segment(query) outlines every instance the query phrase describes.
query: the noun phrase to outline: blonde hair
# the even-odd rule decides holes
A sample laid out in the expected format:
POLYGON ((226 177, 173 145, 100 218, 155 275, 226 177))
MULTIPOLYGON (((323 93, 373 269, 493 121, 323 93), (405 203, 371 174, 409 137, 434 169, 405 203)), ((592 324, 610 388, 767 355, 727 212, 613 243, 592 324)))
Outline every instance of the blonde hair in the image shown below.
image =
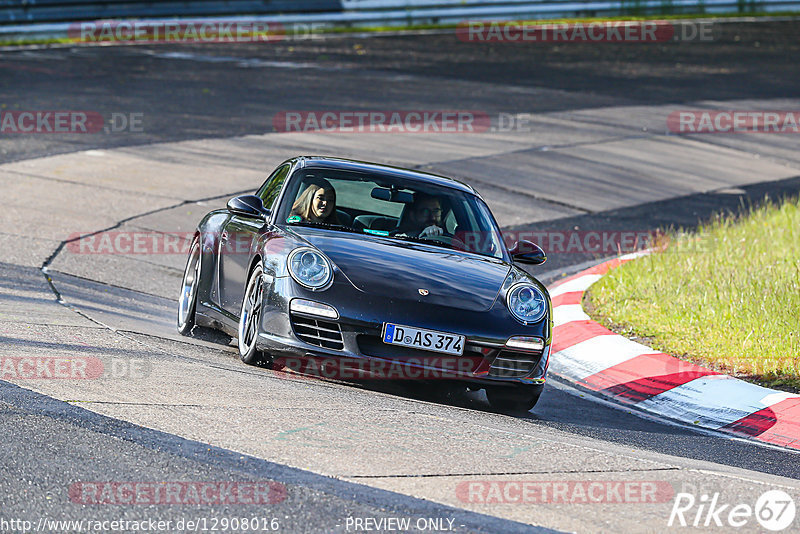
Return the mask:
POLYGON ((330 191, 332 208, 330 214, 320 222, 338 224, 338 218, 336 215, 336 192, 332 185, 326 180, 320 180, 310 184, 295 201, 292 207, 291 214, 298 215, 304 220, 312 220, 312 205, 314 197, 319 190, 330 191))

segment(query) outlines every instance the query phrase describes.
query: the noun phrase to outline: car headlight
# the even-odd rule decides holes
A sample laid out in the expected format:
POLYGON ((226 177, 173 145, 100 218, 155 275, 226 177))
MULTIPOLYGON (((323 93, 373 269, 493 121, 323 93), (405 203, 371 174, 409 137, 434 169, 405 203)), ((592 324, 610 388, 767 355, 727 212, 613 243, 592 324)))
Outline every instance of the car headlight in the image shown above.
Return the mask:
POLYGON ((529 283, 523 282, 512 286, 508 292, 506 300, 508 308, 512 315, 524 324, 530 324, 539 322, 543 319, 547 311, 547 299, 540 289, 529 283))
POLYGON ((293 250, 289 255, 287 260, 289 272, 293 279, 301 285, 312 290, 322 290, 327 288, 333 280, 333 270, 330 262, 324 255, 311 248, 304 247, 293 250))

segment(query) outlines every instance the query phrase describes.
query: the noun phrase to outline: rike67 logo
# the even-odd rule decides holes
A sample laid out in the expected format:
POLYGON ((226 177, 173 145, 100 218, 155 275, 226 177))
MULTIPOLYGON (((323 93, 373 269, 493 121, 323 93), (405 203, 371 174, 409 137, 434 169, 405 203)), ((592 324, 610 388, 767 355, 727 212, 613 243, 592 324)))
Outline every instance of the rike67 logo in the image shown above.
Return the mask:
POLYGON ((795 504, 791 496, 782 490, 771 490, 764 493, 758 498, 753 506, 745 503, 735 504, 722 502, 719 492, 712 495, 704 494, 698 499, 691 493, 677 493, 668 522, 668 527, 712 527, 739 528, 752 523, 753 518, 764 529, 775 532, 782 531, 792 525, 796 514, 795 504))

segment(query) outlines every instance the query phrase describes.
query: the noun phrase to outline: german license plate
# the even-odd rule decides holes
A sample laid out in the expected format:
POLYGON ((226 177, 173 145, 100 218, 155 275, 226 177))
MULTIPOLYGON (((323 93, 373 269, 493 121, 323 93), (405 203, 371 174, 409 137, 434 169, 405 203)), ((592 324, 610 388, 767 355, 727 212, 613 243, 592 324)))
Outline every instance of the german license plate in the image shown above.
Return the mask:
POLYGON ((383 343, 390 344, 455 355, 463 355, 465 336, 389 323, 383 323, 383 343))

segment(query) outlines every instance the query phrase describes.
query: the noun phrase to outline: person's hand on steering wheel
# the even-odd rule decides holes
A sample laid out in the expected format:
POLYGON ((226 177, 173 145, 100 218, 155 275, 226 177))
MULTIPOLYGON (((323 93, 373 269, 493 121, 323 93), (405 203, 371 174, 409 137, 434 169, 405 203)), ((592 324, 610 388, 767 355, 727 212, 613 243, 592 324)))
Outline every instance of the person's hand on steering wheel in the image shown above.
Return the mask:
POLYGON ((444 234, 444 230, 440 227, 436 225, 430 225, 421 231, 419 235, 420 238, 427 238, 431 237, 440 236, 444 234))

